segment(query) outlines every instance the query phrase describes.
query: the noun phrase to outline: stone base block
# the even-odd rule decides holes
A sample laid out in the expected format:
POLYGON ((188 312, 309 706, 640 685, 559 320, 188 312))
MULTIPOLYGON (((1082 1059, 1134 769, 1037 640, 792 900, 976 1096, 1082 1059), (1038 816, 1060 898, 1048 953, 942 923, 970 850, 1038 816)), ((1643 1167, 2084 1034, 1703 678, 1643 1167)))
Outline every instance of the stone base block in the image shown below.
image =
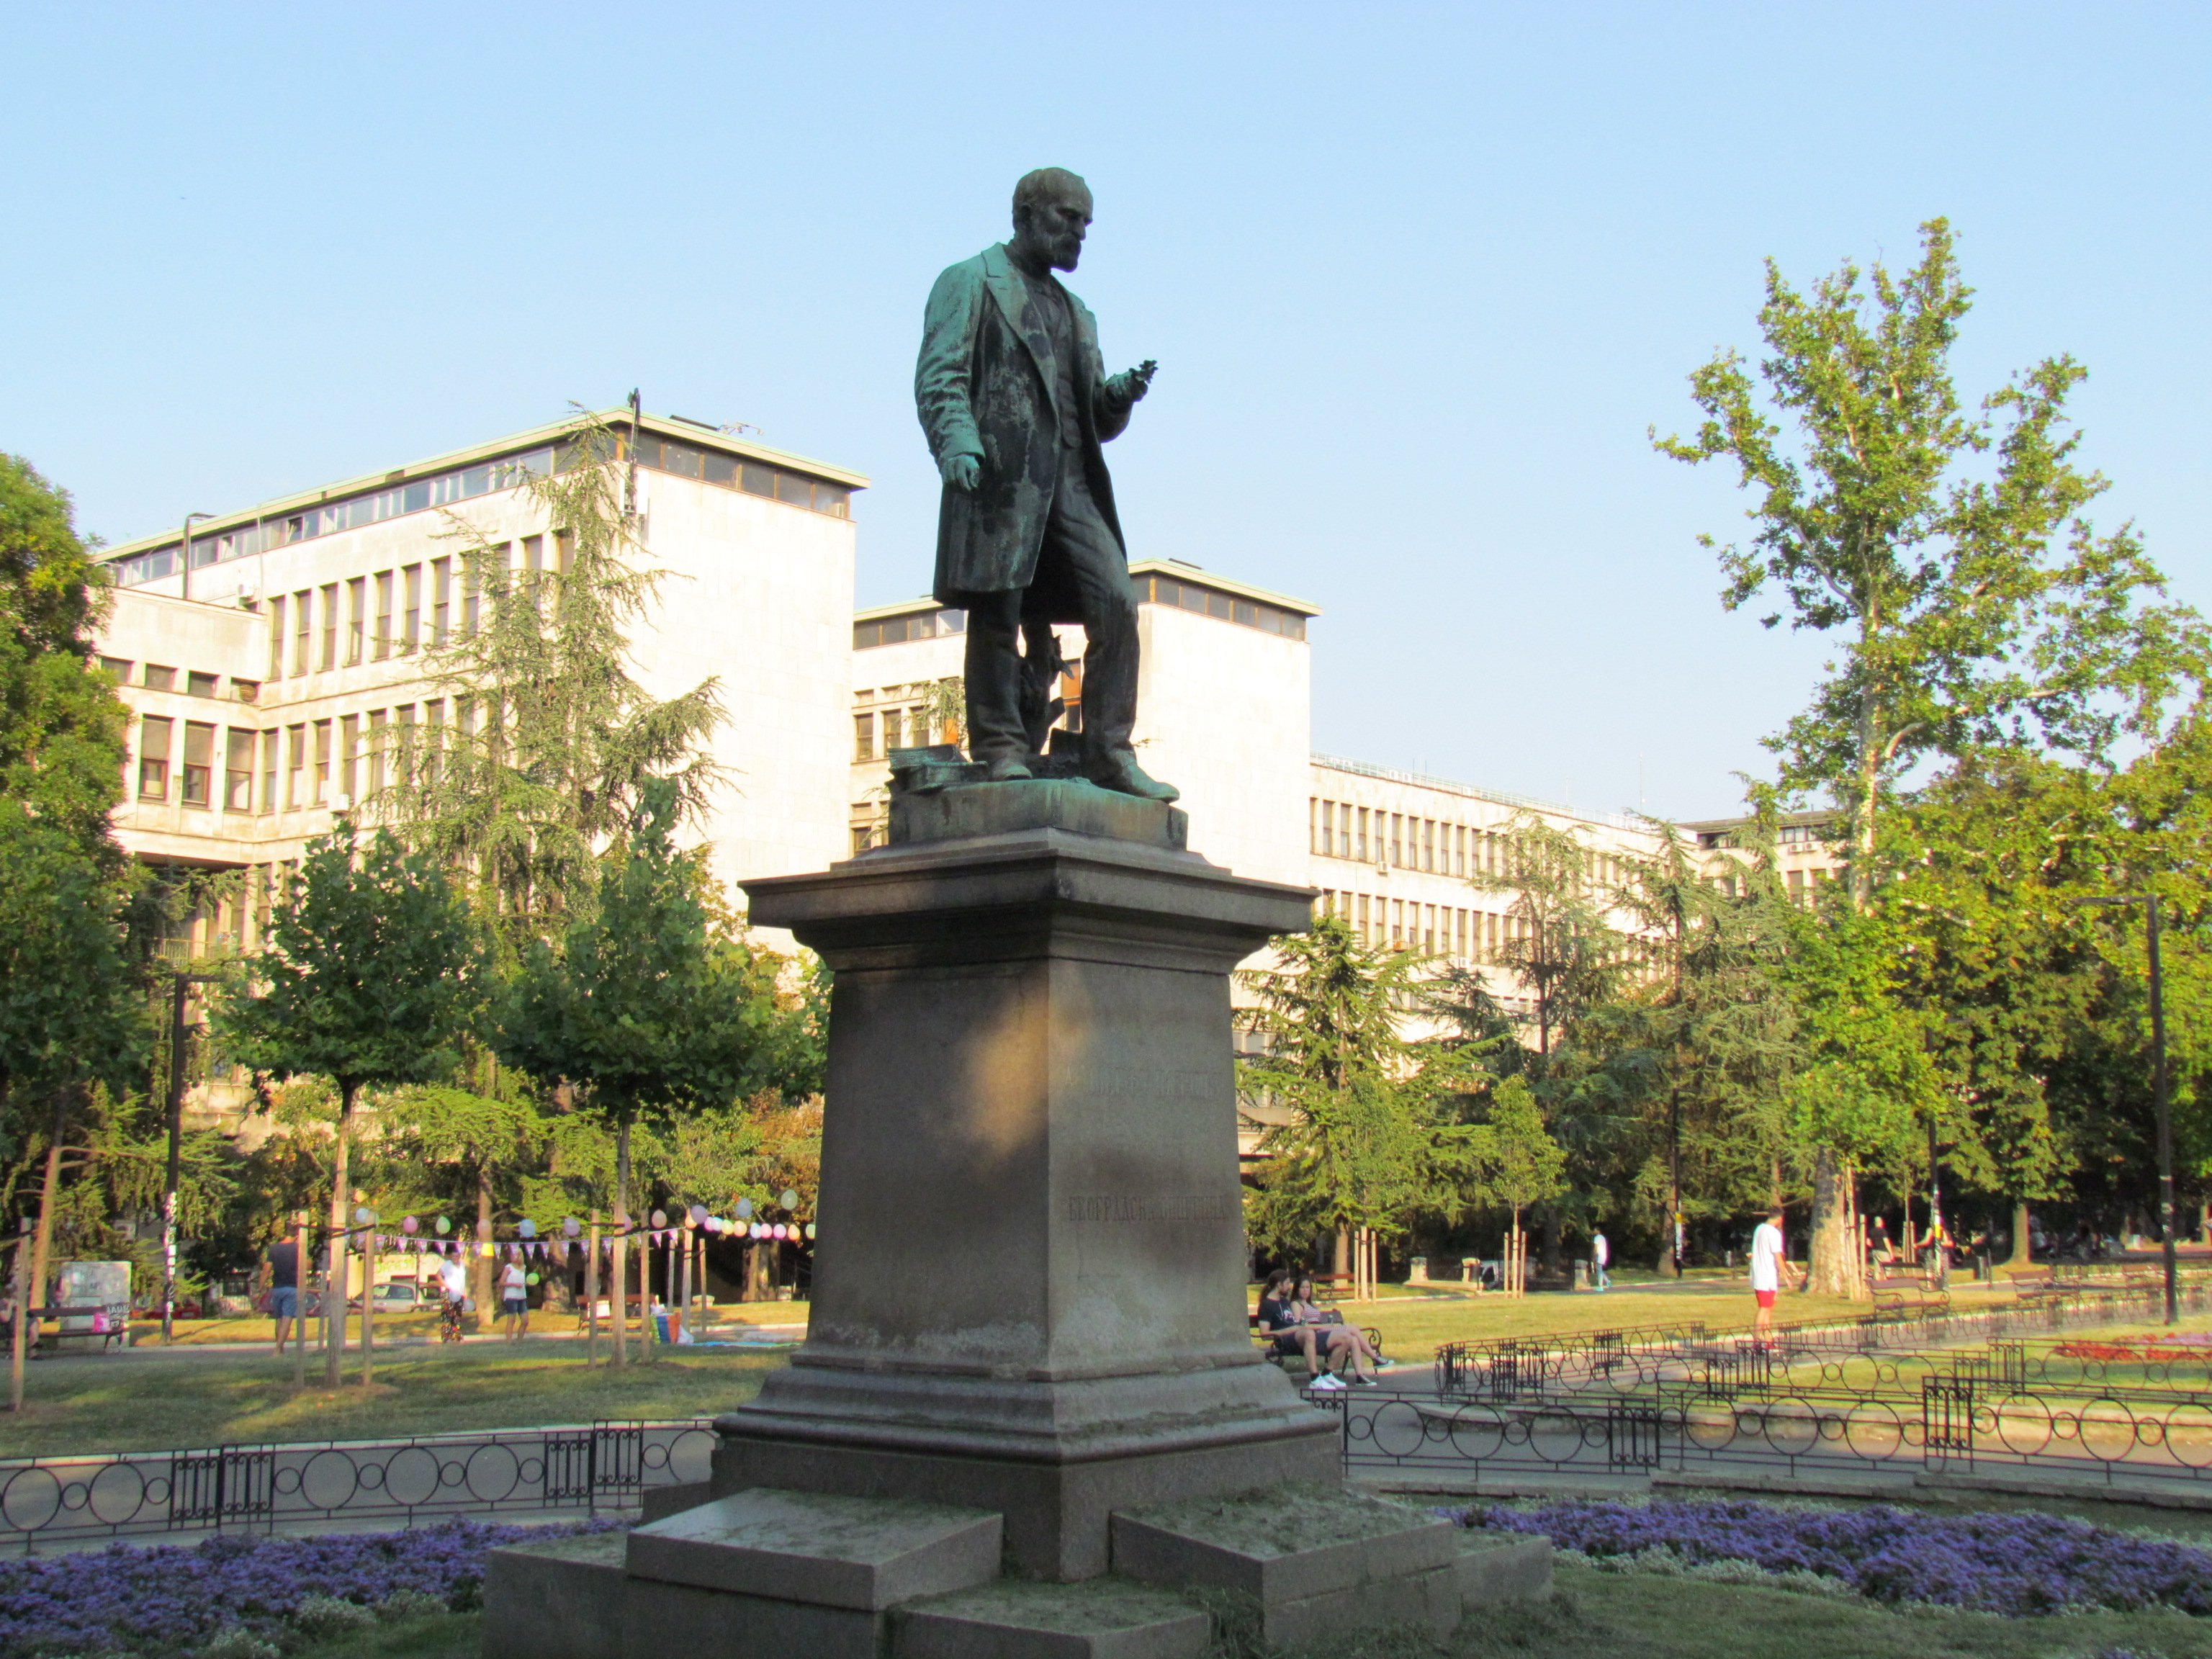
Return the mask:
POLYGON ((757 1488, 733 1493, 630 1532, 625 1561, 633 1586, 650 1582, 822 1607, 878 1612, 896 1602, 989 1583, 999 1572, 1003 1524, 1000 1514, 910 1498, 861 1498, 757 1488))
POLYGON ((1115 1514, 1195 1498, 1244 1492, 1293 1480, 1334 1486, 1341 1473, 1341 1450, 1334 1425, 1316 1413, 1311 1432, 1155 1454, 1056 1463, 899 1451, 750 1435, 736 1413, 720 1420, 720 1443, 714 1455, 714 1486, 721 1492, 769 1486, 866 1498, 923 1498, 1004 1515, 1006 1559, 1021 1573, 1065 1583, 1100 1577, 1109 1569, 1109 1519, 1115 1514))
POLYGON ((1536 1600, 1548 1594, 1553 1585, 1553 1547, 1547 1538, 1521 1537, 1502 1540, 1480 1531, 1462 1528, 1458 1534, 1460 1551, 1457 1575, 1462 1607, 1471 1609, 1506 1602, 1536 1600))
POLYGON ((1457 1542, 1452 1525, 1399 1504, 1323 1486, 1292 1485, 1230 1499, 1188 1502, 1112 1517, 1112 1555, 1115 1572, 1145 1583, 1229 1593, 1256 1608, 1263 1640, 1274 1644, 1309 1643, 1350 1631, 1400 1623, 1417 1623, 1442 1637, 1456 1628, 1462 1613, 1457 1542))
POLYGON ((483 1650, 485 1659, 623 1659, 626 1536, 620 1533, 602 1533, 495 1549, 489 1554, 483 1590, 483 1650))
POLYGON ((781 1659, 805 1654, 810 1659, 879 1659, 889 1615, 880 1611, 821 1606, 760 1595, 723 1592, 662 1581, 629 1579, 622 1620, 623 1659, 781 1659))
POLYGON ((673 1486, 647 1488, 643 1494, 641 1520, 645 1523, 653 1523, 710 1501, 714 1497, 710 1480, 673 1486))
POLYGON ((891 1659, 1205 1659, 1212 1623, 1206 1613, 1171 1593, 1110 1577, 1066 1585, 1007 1580, 988 1587, 915 1603, 893 1614, 891 1659))

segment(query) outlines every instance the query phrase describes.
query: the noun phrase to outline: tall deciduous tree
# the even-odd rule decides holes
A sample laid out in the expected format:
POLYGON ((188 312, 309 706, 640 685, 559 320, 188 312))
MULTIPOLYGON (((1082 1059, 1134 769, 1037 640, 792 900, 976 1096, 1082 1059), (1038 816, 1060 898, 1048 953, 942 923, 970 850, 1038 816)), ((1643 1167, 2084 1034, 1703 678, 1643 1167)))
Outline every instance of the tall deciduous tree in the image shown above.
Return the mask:
POLYGON ((1707 418, 1692 437, 1655 440, 1661 452, 1691 464, 1726 459, 1755 496, 1752 545, 1719 548, 1730 610, 1778 588, 1784 603, 1763 621, 1838 635, 1836 665, 1808 708, 1772 739, 1784 790, 1832 789, 1849 813, 1852 890, 1863 904, 1875 880, 1877 805, 1896 781, 1928 757, 1956 757, 1979 744, 2032 741, 2099 760, 2124 735, 2154 738, 2170 699, 2203 683, 2209 652, 2196 615, 2160 601, 2164 582, 2130 526, 2100 537, 2080 514, 2106 483, 2079 465, 2065 400, 2087 372, 2067 356, 2044 360, 1966 411, 1954 383, 1949 356, 1971 303, 1945 220, 1923 225, 1921 259, 1902 276, 1848 264, 1801 294, 1770 260, 1759 325, 1766 345, 1764 401, 1741 356, 1726 349, 1691 376, 1692 395, 1707 418))
POLYGON ((303 861, 271 903, 265 951, 244 964, 245 988, 224 995, 218 1006, 218 1031, 233 1056, 257 1071, 283 1078, 315 1075, 329 1079, 338 1094, 330 1215, 333 1280, 339 1297, 328 1360, 328 1381, 337 1384, 344 1338, 345 1237, 349 1202, 349 1152, 354 1112, 363 1090, 434 1081, 449 1072, 478 1002, 479 941, 464 900, 431 859, 406 851, 388 831, 378 830, 358 848, 353 824, 342 816, 332 831, 311 842, 303 861))
MULTIPOLYGON (((683 797, 672 781, 643 782, 624 847, 603 862, 593 916, 572 920, 557 955, 542 941, 526 944, 519 971, 501 1000, 491 1042, 501 1060, 547 1085, 568 1085, 580 1111, 614 1126, 618 1146, 615 1197, 617 1221, 627 1223, 631 1188, 630 1129, 642 1117, 664 1118, 727 1105, 753 1092, 783 1052, 781 1027, 786 1018, 744 942, 713 930, 700 890, 704 848, 679 852, 671 839, 683 797)), ((623 1261, 617 1237, 618 1283, 623 1261)))

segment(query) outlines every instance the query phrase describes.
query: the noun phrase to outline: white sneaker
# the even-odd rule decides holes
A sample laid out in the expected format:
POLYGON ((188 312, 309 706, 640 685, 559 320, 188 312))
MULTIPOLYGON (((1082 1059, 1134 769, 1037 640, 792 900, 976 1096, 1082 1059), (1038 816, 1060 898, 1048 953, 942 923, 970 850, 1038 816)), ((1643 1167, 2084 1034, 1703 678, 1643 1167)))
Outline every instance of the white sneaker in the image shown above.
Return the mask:
POLYGON ((1342 1391, 1346 1386, 1342 1380, 1332 1373, 1325 1372, 1309 1384, 1309 1392, 1328 1391, 1342 1391))

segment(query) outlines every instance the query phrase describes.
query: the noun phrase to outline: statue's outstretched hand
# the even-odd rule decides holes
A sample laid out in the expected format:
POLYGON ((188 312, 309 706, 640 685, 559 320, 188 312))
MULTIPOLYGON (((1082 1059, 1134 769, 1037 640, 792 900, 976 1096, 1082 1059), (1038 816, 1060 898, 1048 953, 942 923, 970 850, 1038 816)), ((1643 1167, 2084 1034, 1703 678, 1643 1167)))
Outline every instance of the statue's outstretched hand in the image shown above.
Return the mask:
POLYGON ((1146 360, 1136 368, 1110 377, 1107 384, 1109 393, 1126 404, 1133 404, 1146 395, 1158 366, 1154 360, 1146 360))
POLYGON ((972 492, 979 487, 981 480, 980 459, 973 454, 962 453, 946 456, 941 465, 941 473, 945 483, 964 492, 972 492))

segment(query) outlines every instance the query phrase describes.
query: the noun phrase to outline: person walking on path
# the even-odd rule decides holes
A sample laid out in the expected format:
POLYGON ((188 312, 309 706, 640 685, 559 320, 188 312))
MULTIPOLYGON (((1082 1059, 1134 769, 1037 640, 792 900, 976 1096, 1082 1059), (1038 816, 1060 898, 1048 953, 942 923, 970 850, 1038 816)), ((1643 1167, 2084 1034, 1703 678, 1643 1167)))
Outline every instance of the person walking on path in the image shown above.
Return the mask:
POLYGON ((299 1313, 300 1261, 297 1243, 286 1237, 271 1245, 266 1255, 272 1273, 269 1306, 275 1319, 275 1351, 280 1357, 285 1351, 291 1322, 299 1313))
POLYGON ((1591 1255, 1593 1289, 1602 1292, 1611 1287, 1607 1270, 1609 1263, 1609 1246, 1607 1239, 1601 1231, 1594 1232, 1591 1243, 1591 1255))
POLYGON ((504 1334, 507 1340, 518 1340, 526 1334, 528 1319, 527 1276, 520 1261, 510 1260, 502 1270, 501 1289, 501 1315, 507 1327, 504 1334))
POLYGON ((1784 1212, 1777 1206, 1754 1231, 1750 1246, 1750 1281, 1757 1305, 1753 1327, 1753 1334, 1763 1334, 1771 1328, 1775 1299, 1784 1278, 1795 1270, 1788 1261, 1783 1228, 1784 1212))
POLYGON ((440 1341, 459 1343, 462 1339, 462 1327, 467 1294, 465 1268, 457 1256, 441 1256, 436 1271, 441 1294, 440 1341))

